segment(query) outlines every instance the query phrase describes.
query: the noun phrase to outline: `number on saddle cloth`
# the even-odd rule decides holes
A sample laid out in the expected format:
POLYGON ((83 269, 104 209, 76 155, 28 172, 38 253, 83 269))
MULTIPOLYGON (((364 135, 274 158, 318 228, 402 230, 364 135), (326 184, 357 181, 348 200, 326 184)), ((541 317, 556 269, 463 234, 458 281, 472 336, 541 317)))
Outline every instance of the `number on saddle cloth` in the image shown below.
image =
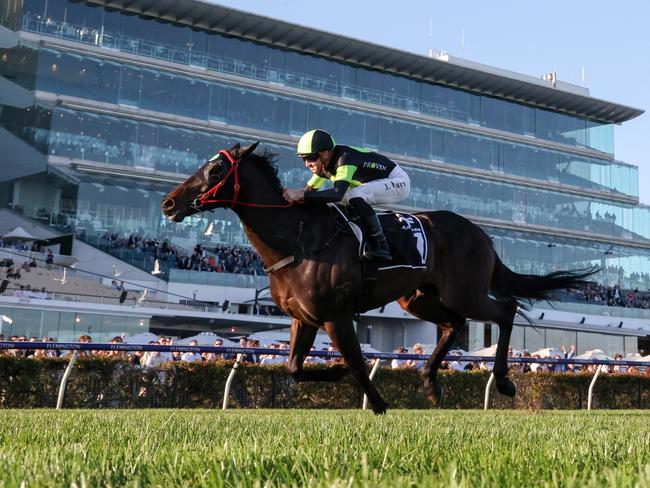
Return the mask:
MULTIPOLYGON (((386 212, 377 214, 391 248, 392 260, 387 267, 378 267, 379 270, 401 267, 416 268, 426 268, 426 263, 428 251, 428 241, 421 222, 416 216, 404 213, 386 212)), ((354 221, 346 207, 339 205, 332 205, 349 225, 359 242, 358 257, 362 256, 364 236, 360 228, 354 221)))

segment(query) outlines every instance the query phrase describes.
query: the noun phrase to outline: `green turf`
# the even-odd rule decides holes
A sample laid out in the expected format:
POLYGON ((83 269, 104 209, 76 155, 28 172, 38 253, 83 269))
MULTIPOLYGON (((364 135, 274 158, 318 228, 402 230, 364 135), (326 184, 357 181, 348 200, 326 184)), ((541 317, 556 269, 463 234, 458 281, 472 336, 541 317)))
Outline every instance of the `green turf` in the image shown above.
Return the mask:
POLYGON ((215 411, 201 410, 120 410, 88 411, 0 410, 0 486, 89 486, 266 486, 488 486, 581 486, 650 487, 650 412, 602 412, 440 411, 391 411, 383 417, 360 411, 250 410, 215 411))

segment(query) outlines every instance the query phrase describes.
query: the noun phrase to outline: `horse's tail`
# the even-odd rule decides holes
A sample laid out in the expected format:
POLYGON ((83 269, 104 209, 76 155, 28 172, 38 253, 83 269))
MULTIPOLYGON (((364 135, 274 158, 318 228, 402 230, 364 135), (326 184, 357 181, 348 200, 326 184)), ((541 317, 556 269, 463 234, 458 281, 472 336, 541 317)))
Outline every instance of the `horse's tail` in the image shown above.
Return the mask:
POLYGON ((501 262, 498 256, 497 257, 491 283, 491 289, 496 295, 514 298, 519 302, 523 300, 530 303, 535 300, 551 300, 551 291, 565 289, 581 289, 591 283, 588 278, 601 270, 598 266, 582 269, 553 272, 545 275, 537 275, 521 274, 514 272, 501 262))

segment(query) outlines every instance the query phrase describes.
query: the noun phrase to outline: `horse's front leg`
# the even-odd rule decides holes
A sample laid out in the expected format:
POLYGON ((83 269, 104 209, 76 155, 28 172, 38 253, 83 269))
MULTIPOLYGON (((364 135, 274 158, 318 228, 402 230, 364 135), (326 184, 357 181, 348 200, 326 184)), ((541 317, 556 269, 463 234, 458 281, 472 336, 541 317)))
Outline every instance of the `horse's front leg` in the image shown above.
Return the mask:
POLYGON ((370 380, 366 361, 362 354, 359 342, 354 329, 352 317, 343 319, 325 322, 324 326, 334 344, 342 355, 351 372, 355 377, 369 399, 375 414, 382 414, 386 412, 387 404, 381 396, 370 380))
POLYGON ((307 370, 303 369, 304 360, 309 353, 313 345, 318 329, 312 326, 304 324, 297 319, 293 319, 291 327, 290 348, 290 354, 287 368, 289 372, 296 381, 324 381, 335 382, 347 374, 348 370, 347 366, 343 365, 334 365, 330 367, 322 369, 311 369, 307 370))

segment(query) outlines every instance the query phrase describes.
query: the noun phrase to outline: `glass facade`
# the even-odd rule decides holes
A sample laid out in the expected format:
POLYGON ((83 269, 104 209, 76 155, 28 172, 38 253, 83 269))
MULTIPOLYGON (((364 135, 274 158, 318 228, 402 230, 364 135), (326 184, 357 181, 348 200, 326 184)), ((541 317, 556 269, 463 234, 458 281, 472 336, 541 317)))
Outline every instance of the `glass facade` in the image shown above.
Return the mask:
POLYGON ((125 15, 118 11, 110 11, 67 1, 24 0, 22 24, 23 30, 106 48, 239 76, 404 110, 478 125, 613 154, 613 127, 584 119, 403 77, 391 75, 304 54, 172 24, 153 22, 134 15, 125 15))
MULTIPOLYGON (((650 239, 650 212, 646 209, 575 194, 539 189, 472 176, 467 176, 404 164, 412 180, 411 195, 402 204, 419 209, 442 208, 459 212, 465 215, 557 229, 572 230, 614 237, 650 239)), ((49 155, 185 174, 191 173, 220 148, 232 146, 236 142, 248 143, 252 141, 213 132, 205 132, 125 118, 70 110, 61 108, 40 109, 30 108, 30 116, 51 128, 46 129, 35 126, 25 129, 33 131, 23 136, 49 155)), ((265 143, 266 148, 280 155, 278 161, 284 183, 288 187, 303 186, 306 178, 301 161, 295 157, 292 147, 265 143)), ((22 119, 9 109, 0 119, 1 124, 22 119)), ((457 148, 467 147, 459 142, 457 148)))
POLYGON ((19 29, 21 25, 22 9, 22 0, 4 0, 0 5, 0 25, 4 26, 14 31, 19 29))
MULTIPOLYGON (((2 106, 0 124, 18 145, 24 143, 51 157, 49 171, 0 184, 0 204, 82 238, 113 232, 189 242, 241 244, 247 242, 236 216, 225 210, 186 219, 182 224, 171 224, 160 214, 159 201, 176 184, 153 173, 160 170, 184 178, 221 148, 253 142, 253 132, 262 131, 275 141, 289 141, 313 127, 330 128, 338 142, 371 148, 394 156, 411 176, 412 192, 402 205, 415 209, 449 209, 483 222, 504 262, 518 272, 541 273, 596 264, 603 267, 599 282, 650 289, 650 208, 631 203, 638 194, 638 168, 613 160, 613 127, 563 114, 228 37, 67 1, 24 0, 18 29, 51 37, 48 46, 23 41, 18 47, 0 52, 0 76, 36 92, 35 105, 26 109, 2 106), (92 163, 107 172, 103 175, 65 166, 80 162, 92 163), (140 179, 111 175, 114 168, 138 171, 140 179), (56 45, 59 39, 76 42, 75 51, 56 45), (335 102, 298 91, 294 88, 335 97, 335 102), (206 239, 204 231, 210 221, 215 225, 215 235, 206 239), (168 62, 143 66, 142 56, 168 62), (502 130, 514 136, 487 134, 481 128, 502 130), (463 123, 457 129, 443 125, 442 118, 463 123), (399 115, 388 115, 383 106, 398 110, 399 115), (559 236, 577 232, 582 238, 559 236), (612 238, 629 244, 611 244, 612 238)), ((287 187, 303 187, 308 175, 293 146, 262 139, 262 146, 278 155, 279 175, 287 187)))
MULTIPOLYGON (((611 286, 618 284, 623 288, 644 290, 650 290, 650 249, 635 248, 621 245, 614 245, 604 242, 578 240, 570 237, 552 236, 534 232, 525 232, 493 227, 488 225, 485 228, 492 238, 497 252, 507 266, 520 273, 543 274, 563 269, 578 269, 596 265, 602 268, 596 279, 601 283, 611 286)), ((584 310, 580 310, 585 313, 597 313, 584 310)))
MULTIPOLYGON (((337 140, 403 156, 444 162, 489 171, 638 197, 638 171, 636 167, 607 159, 579 155, 489 136, 440 127, 430 123, 417 122, 315 101, 298 97, 189 77, 177 73, 132 65, 51 49, 41 49, 38 56, 36 82, 37 90, 191 118, 221 122, 226 124, 287 134, 299 135, 313 127, 336 127, 337 140)), ((34 84, 28 77, 23 77, 25 86, 34 84)))

